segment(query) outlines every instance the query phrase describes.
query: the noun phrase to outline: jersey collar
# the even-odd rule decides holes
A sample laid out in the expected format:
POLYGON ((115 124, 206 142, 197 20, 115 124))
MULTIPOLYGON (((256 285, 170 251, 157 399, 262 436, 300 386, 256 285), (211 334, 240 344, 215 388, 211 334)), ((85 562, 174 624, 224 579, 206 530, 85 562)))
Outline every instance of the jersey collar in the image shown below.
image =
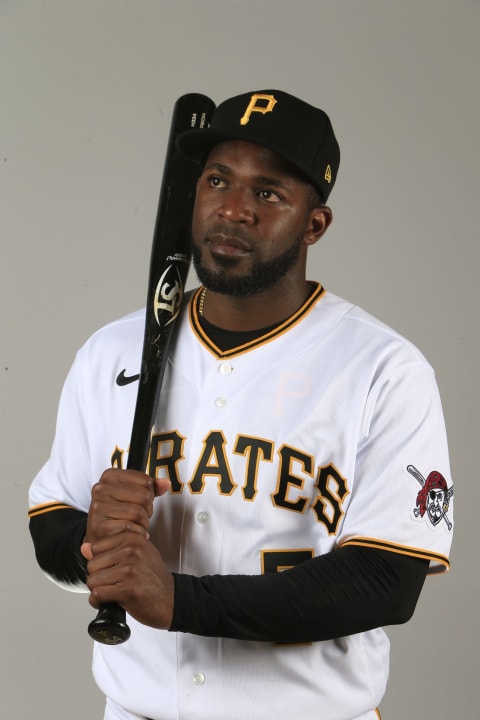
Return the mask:
POLYGON ((325 290, 322 285, 316 282, 312 282, 314 290, 296 312, 280 323, 259 333, 252 339, 243 342, 244 334, 239 332, 239 344, 226 350, 219 348, 202 326, 199 311, 199 300, 204 286, 199 287, 192 295, 189 308, 189 316, 191 327, 202 344, 217 358, 230 358, 249 351, 273 340, 289 330, 303 318, 324 294, 325 290))

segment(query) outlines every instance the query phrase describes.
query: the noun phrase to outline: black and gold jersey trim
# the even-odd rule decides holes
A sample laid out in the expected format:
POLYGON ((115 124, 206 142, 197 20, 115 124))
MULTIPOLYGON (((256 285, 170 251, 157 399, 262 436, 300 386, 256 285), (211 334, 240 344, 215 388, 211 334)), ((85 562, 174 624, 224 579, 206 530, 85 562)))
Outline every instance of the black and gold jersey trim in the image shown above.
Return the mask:
POLYGON ((67 509, 71 510, 73 508, 67 504, 57 501, 51 501, 53 502, 46 503, 32 507, 28 512, 28 518, 32 518, 49 512, 63 509, 67 509))
POLYGON ((305 302, 296 312, 284 321, 252 340, 236 347, 223 351, 210 339, 201 326, 199 318, 199 301, 203 286, 199 287, 195 292, 190 303, 189 314, 191 326, 199 339, 206 348, 218 358, 230 358, 252 350, 276 338, 289 330, 302 319, 325 293, 325 290, 321 284, 313 282, 314 289, 305 302))
POLYGON ((352 538, 342 543, 340 547, 355 546, 368 547, 397 553, 409 556, 428 560, 432 563, 437 563, 444 567, 438 568, 434 567, 430 569, 429 573, 431 574, 450 570, 450 563, 447 557, 444 555, 427 550, 408 546, 404 546, 373 538, 366 538, 358 537, 352 538))

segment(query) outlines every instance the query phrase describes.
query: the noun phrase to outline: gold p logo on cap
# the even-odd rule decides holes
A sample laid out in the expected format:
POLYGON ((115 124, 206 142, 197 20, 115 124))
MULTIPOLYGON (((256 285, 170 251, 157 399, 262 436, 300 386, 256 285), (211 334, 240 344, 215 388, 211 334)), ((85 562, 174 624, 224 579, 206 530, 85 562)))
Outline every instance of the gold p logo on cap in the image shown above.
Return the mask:
POLYGON ((273 95, 261 94, 253 94, 250 99, 250 101, 244 114, 240 120, 240 125, 245 125, 249 123, 251 112, 260 112, 264 114, 272 111, 277 101, 273 95), (257 101, 266 101, 267 105, 257 105, 257 101))

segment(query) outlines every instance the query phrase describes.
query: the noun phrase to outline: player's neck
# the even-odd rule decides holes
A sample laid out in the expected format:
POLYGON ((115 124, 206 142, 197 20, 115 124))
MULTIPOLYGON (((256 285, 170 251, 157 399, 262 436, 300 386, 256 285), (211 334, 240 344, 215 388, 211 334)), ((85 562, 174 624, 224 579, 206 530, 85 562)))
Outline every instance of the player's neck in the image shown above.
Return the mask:
POLYGON ((221 294, 204 288, 200 296, 199 309, 200 315, 213 325, 226 330, 245 331, 255 330, 275 325, 289 317, 301 306, 313 291, 312 285, 306 281, 301 286, 286 292, 282 290, 281 294, 271 290, 251 296, 243 297, 238 297, 221 294))

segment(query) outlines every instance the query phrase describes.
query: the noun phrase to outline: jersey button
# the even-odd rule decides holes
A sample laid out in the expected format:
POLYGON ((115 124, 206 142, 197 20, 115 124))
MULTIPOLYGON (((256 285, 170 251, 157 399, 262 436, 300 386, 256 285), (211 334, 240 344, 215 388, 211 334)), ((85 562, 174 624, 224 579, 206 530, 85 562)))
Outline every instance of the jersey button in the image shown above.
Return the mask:
POLYGON ((201 524, 207 523, 209 519, 209 516, 207 512, 203 511, 199 512, 198 511, 196 518, 198 523, 201 524))
POLYGON ((217 397, 215 400, 215 404, 217 408, 222 408, 226 405, 227 401, 225 397, 217 397))
POLYGON ((202 673, 195 673, 193 677, 193 681, 194 685, 199 686, 203 685, 205 682, 205 675, 202 673))
POLYGON ((233 368, 231 364, 228 362, 223 362, 219 365, 218 369, 219 373, 223 375, 228 375, 232 372, 233 368))

